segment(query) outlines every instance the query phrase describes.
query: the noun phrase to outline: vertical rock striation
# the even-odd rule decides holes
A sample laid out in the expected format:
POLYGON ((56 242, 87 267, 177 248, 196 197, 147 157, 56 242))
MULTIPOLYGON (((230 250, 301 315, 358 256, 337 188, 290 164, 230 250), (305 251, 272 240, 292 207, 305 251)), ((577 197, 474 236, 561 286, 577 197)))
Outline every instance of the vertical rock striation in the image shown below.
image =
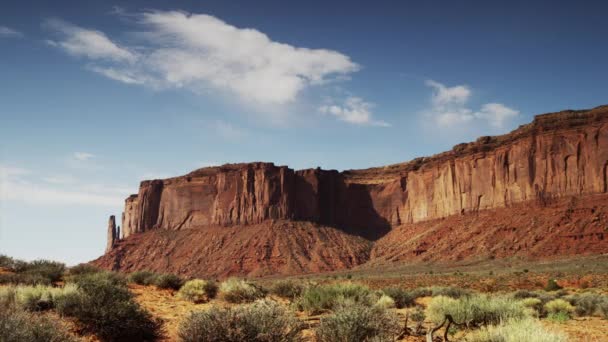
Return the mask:
POLYGON ((385 263, 421 261, 458 261, 467 258, 499 258, 513 256, 531 258, 607 253, 606 229, 608 217, 608 105, 590 110, 561 112, 536 116, 533 122, 502 136, 482 137, 473 142, 457 145, 450 151, 404 163, 368 169, 342 171, 315 169, 297 170, 262 162, 234 164, 199 169, 181 177, 141 182, 138 194, 127 197, 122 218, 122 235, 112 215, 109 222, 106 254, 93 263, 104 268, 129 271, 144 269, 173 272, 191 276, 209 276, 295 274, 343 269, 367 263, 372 267, 385 263))

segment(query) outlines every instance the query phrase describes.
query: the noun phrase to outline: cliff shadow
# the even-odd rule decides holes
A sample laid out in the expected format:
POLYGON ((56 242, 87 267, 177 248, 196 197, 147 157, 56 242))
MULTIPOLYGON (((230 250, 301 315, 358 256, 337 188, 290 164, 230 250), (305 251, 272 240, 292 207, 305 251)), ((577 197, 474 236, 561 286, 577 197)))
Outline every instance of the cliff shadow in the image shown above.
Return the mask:
POLYGON ((296 180, 297 198, 295 203, 296 211, 296 219, 310 221, 339 229, 351 235, 359 236, 372 241, 377 240, 388 233, 392 228, 388 220, 378 213, 375 209, 369 186, 364 184, 346 184, 343 175, 335 171, 319 171, 313 175, 308 174, 308 179, 299 176, 296 180))

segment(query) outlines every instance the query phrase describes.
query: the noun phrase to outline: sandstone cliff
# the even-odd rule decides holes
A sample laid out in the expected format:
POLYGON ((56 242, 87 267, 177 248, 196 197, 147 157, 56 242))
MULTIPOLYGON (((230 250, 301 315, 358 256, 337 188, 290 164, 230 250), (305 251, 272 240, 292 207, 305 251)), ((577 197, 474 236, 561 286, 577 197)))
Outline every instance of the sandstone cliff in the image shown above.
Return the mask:
MULTIPOLYGON (((525 125, 506 135, 480 138, 475 142, 457 145, 450 151, 426 158, 419 158, 409 162, 370 169, 343 171, 312 169, 295 171, 287 167, 266 163, 231 164, 197 170, 179 177, 141 182, 139 193, 126 199, 123 217, 123 238, 149 231, 170 231, 258 225, 275 220, 298 222, 303 221, 336 228, 341 232, 375 241, 390 233, 393 237, 398 227, 409 226, 457 215, 465 215, 491 209, 510 208, 522 203, 533 203, 541 206, 565 198, 605 193, 608 189, 608 105, 590 110, 561 112, 536 116, 532 123, 525 125)), ((373 255, 383 255, 376 246, 373 255)))

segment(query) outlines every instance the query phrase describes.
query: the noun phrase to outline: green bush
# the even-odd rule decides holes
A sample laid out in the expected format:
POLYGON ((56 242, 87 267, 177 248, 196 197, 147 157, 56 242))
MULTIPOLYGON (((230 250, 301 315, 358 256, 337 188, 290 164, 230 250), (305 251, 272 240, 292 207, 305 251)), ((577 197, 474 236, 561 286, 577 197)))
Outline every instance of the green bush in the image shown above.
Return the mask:
POLYGON ((559 285, 555 279, 549 279, 545 287, 545 291, 557 291, 563 289, 563 287, 559 285))
POLYGON ((429 304, 427 308, 427 316, 432 322, 437 324, 442 322, 447 314, 450 314, 457 323, 463 323, 469 326, 478 326, 492 324, 498 324, 502 321, 525 318, 529 315, 521 301, 516 300, 511 297, 503 296, 490 296, 483 294, 473 296, 463 297, 459 299, 455 299, 443 296, 434 297, 429 304))
POLYGON ((210 300, 216 296, 218 290, 218 286, 215 282, 198 279, 194 279, 186 282, 180 289, 178 293, 178 297, 196 303, 206 302, 210 300))
POLYGON ((381 309, 386 309, 395 308, 396 306, 394 299, 384 294, 382 294, 379 299, 378 299, 374 305, 376 307, 383 308, 381 309))
POLYGON ((579 316, 586 316, 603 315, 602 308, 604 307, 608 307, 608 296, 598 294, 596 293, 589 292, 585 293, 577 294, 565 298, 575 307, 575 313, 579 316))
POLYGON ((157 274, 153 272, 143 270, 145 271, 137 271, 130 274, 129 273, 128 279, 127 277, 129 283, 134 283, 140 285, 152 285, 154 282, 157 276, 157 274))
POLYGON ((57 311, 63 315, 76 318, 84 331, 94 333, 101 341, 153 341, 162 336, 162 322, 153 318, 148 312, 140 307, 133 299, 124 279, 112 273, 106 272, 80 275, 76 280, 79 291, 61 298, 56 304, 57 311))
POLYGON ((273 284, 271 288, 271 293, 272 293, 280 297, 290 299, 294 299, 300 296, 303 291, 304 287, 300 283, 290 280, 281 280, 283 281, 278 281, 273 284))
POLYGON ((548 320, 559 323, 563 323, 567 321, 571 318, 569 314, 564 312, 557 312, 553 313, 549 313, 547 317, 548 320))
POLYGON ((19 269, 20 265, 26 264, 26 262, 21 260, 17 260, 11 257, 1 254, 0 255, 0 267, 6 269, 6 270, 15 271, 18 267, 19 269))
POLYGON ((522 320, 513 320, 507 321, 498 325, 493 325, 481 328, 467 335, 464 340, 467 342, 520 342, 524 341, 529 342, 566 342, 567 338, 562 334, 551 332, 547 330, 540 324, 536 321, 531 319, 526 319, 522 320))
POLYGON ((153 280, 153 284, 159 288, 166 289, 178 290, 182 287, 183 282, 182 278, 176 275, 172 274, 162 274, 157 276, 153 280))
POLYGON ((419 306, 417 306, 411 314, 410 317, 414 322, 422 324, 426 318, 426 316, 423 308, 419 306))
POLYGON ((51 309, 55 307, 57 302, 62 300, 66 296, 78 291, 78 289, 74 284, 69 284, 64 287, 53 287, 41 285, 31 286, 23 286, 7 287, 0 289, 0 297, 3 303, 8 303, 13 304, 23 309, 30 311, 41 311, 51 309))
POLYGON ((530 314, 537 317, 540 317, 541 313, 543 313, 543 308, 544 306, 541 299, 529 297, 521 300, 523 306, 530 310, 530 314))
POLYGON ((34 275, 38 275, 45 278, 49 279, 50 282, 56 282, 62 279, 65 269, 65 264, 58 262, 46 260, 35 260, 22 267, 19 271, 19 273, 34 275))
POLYGON ((251 341, 270 342, 283 342, 300 341, 300 332, 302 328, 302 324, 294 315, 279 304, 273 301, 265 299, 250 304, 226 308, 213 307, 206 311, 194 312, 181 323, 179 329, 179 337, 182 342, 214 341, 231 342, 251 341))
POLYGON ((418 298, 425 297, 429 297, 433 295, 431 288, 425 287, 421 288, 417 288, 413 290, 410 291, 410 293, 414 300, 418 298))
POLYGON ((297 306, 300 310, 309 312, 311 314, 316 314, 337 309, 341 306, 355 304, 372 305, 377 301, 378 297, 366 286, 354 283, 337 283, 323 285, 313 286, 306 289, 296 303, 297 306))
POLYGON ((548 317, 553 320, 562 321, 570 319, 572 314, 575 310, 574 306, 573 306, 568 302, 562 299, 555 299, 547 303, 546 303, 544 307, 548 314, 548 317))
POLYGON ((243 280, 234 278, 231 278, 221 283, 219 288, 222 298, 228 302, 233 303, 238 303, 251 302, 264 297, 265 293, 259 288, 254 285, 243 280))
POLYGON ((397 308, 411 307, 415 305, 415 299, 418 298, 414 296, 414 294, 404 289, 392 287, 393 288, 386 288, 382 290, 383 293, 393 299, 397 308))
POLYGON ((470 296, 471 295, 471 291, 465 289, 454 287, 442 287, 435 286, 431 287, 431 292, 433 297, 438 296, 443 296, 458 299, 462 297, 470 296))
POLYGON ((360 305, 352 305, 340 308, 332 315, 322 318, 319 326, 315 331, 317 341, 322 342, 365 341, 394 341, 401 331, 401 329, 398 318, 395 314, 383 309, 376 307, 371 307, 360 305))
POLYGON ((5 342, 71 342, 80 341, 80 339, 70 334, 67 328, 60 322, 45 315, 39 315, 26 312, 14 306, 6 305, 0 306, 0 341, 5 342))
POLYGON ((27 285, 36 285, 40 284, 45 285, 50 285, 51 283, 50 279, 41 275, 37 274, 12 273, 11 273, 4 274, 0 274, 0 284, 12 284, 16 285, 20 284, 27 285))

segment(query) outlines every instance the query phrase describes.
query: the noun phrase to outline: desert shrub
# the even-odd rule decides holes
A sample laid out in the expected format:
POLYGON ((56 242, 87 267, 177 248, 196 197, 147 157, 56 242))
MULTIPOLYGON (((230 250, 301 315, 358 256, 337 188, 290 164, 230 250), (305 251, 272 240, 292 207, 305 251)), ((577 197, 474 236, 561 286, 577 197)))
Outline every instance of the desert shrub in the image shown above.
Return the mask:
POLYGON ((80 341, 80 339, 70 334, 67 328, 59 321, 45 315, 40 315, 29 313, 11 305, 2 305, 0 308, 0 341, 5 342, 65 342, 80 341))
POLYGON ((555 299, 545 304, 545 310, 547 311, 549 319, 560 321, 564 321, 570 319, 572 314, 576 309, 568 302, 562 299, 555 299))
POLYGON ((476 326, 492 324, 498 324, 502 321, 513 319, 521 319, 527 317, 527 313, 525 308, 521 302, 510 297, 506 296, 491 296, 480 294, 479 295, 469 296, 456 299, 444 296, 437 296, 432 299, 427 308, 427 316, 433 323, 441 323, 447 314, 451 315, 457 323, 463 323, 469 326, 476 326))
POLYGON ((557 291, 563 289, 563 287, 559 285, 555 279, 549 279, 545 287, 545 291, 557 291))
POLYGON ((596 293, 586 292, 588 293, 577 294, 570 296, 566 298, 575 308, 575 313, 579 316, 585 316, 602 315, 602 306, 608 306, 608 296, 602 295, 596 293))
POLYGON ((426 316, 423 308, 419 306, 417 306, 412 312, 409 317, 415 322, 420 324, 423 323, 426 318, 426 316))
POLYGON ((536 298, 539 296, 536 292, 531 291, 527 290, 518 290, 512 294, 513 298, 517 299, 536 298))
POLYGON ((281 280, 283 281, 278 281, 273 284, 271 288, 271 293, 272 293, 280 297, 289 299, 293 299, 301 295, 303 291, 304 287, 299 283, 295 281, 289 280, 281 280))
POLYGON ((338 283, 332 284, 313 286, 306 289, 298 300, 296 304, 299 309, 314 314, 336 309, 341 306, 355 304, 371 305, 376 302, 377 296, 367 287, 363 285, 352 283, 338 283))
POLYGON ((97 273, 89 273, 74 275, 66 278, 66 283, 74 283, 77 285, 86 284, 90 284, 91 282, 98 283, 109 283, 116 286, 126 287, 127 281, 123 275, 113 272, 106 271, 102 271, 97 273))
POLYGON ((463 297, 465 297, 471 295, 471 291, 465 289, 454 287, 438 287, 434 286, 432 287, 431 288, 431 292, 433 297, 438 296, 443 296, 452 298, 457 299, 463 297))
POLYGON ((231 278, 221 283, 219 289, 223 299, 231 303, 238 303, 251 302, 257 299, 263 298, 265 295, 263 291, 259 288, 252 284, 243 280, 234 278, 231 278))
POLYGON ((186 282, 180 289, 178 293, 178 297, 197 303, 204 302, 208 301, 216 296, 218 290, 218 286, 215 282, 198 279, 194 279, 186 282))
POLYGON ((68 269, 68 275, 75 275, 86 274, 102 272, 103 271, 99 268, 95 266, 89 264, 83 263, 81 263, 68 269))
POLYGON ((549 313, 547 317, 547 319, 554 322, 561 323, 565 322, 571 319, 570 315, 568 313, 559 311, 561 312, 551 313, 549 313))
POLYGON ((103 341, 153 341, 163 334, 161 321, 153 319, 151 315, 137 304, 133 299, 124 279, 112 273, 106 272, 97 273, 80 275, 76 280, 79 290, 58 300, 56 304, 57 311, 61 314, 70 317, 74 317, 82 327, 84 331, 93 333, 103 341))
POLYGON ((38 285, 36 284, 50 285, 51 283, 50 279, 39 274, 10 273, 0 274, 0 284, 13 284, 15 285, 19 284, 28 285, 38 285))
POLYGON ((529 310, 530 310, 530 314, 534 316, 539 317, 543 311, 543 305, 542 300, 538 298, 529 297, 522 300, 521 301, 523 306, 529 310))
POLYGON ((153 284, 159 288, 164 289, 168 289, 179 290, 183 283, 182 278, 176 275, 172 274, 162 274, 157 276, 153 280, 153 284))
POLYGON ((401 308, 414 306, 416 297, 410 292, 404 289, 400 288, 393 287, 391 288, 386 288, 382 290, 383 293, 393 299, 397 308, 401 308))
POLYGON ((390 297, 384 294, 382 294, 379 299, 378 299, 374 305, 376 307, 378 307, 384 309, 395 308, 396 305, 394 300, 390 297))
POLYGON ((49 279, 50 282, 56 282, 62 279, 65 269, 65 264, 58 262, 46 260, 36 260, 31 262, 30 262, 20 268, 19 273, 34 275, 38 275, 45 278, 49 279))
POLYGON ((519 342, 523 341, 530 342, 566 342, 567 338, 561 334, 548 331, 537 321, 530 319, 525 319, 521 320, 513 320, 507 321, 498 325, 493 325, 481 328, 467 335, 464 340, 467 342, 519 342))
POLYGON ((371 307, 355 304, 356 305, 345 306, 339 309, 332 315, 322 318, 319 327, 314 331, 318 342, 366 341, 394 341, 396 337, 401 331, 397 316, 393 313, 378 307, 371 307))
POLYGON ((64 287, 53 287, 41 285, 31 286, 25 286, 5 287, 0 290, 0 296, 3 302, 14 304, 20 308, 30 311, 41 311, 54 308, 57 302, 66 296, 78 291, 78 289, 74 284, 69 284, 64 287))
POLYGON ((0 267, 11 271, 15 271, 16 265, 16 264, 21 263, 25 263, 24 261, 13 259, 13 258, 3 254, 0 254, 0 267))
POLYGON ((417 298, 425 297, 429 297, 433 295, 432 289, 428 287, 420 287, 422 288, 417 288, 413 290, 410 291, 410 293, 414 300, 417 298))
POLYGON ((152 285, 154 282, 157 276, 157 274, 153 272, 144 270, 142 271, 137 271, 130 274, 129 275, 127 279, 129 283, 134 283, 140 285, 152 285))
POLYGON ((250 304, 227 308, 213 307, 206 311, 192 312, 180 325, 178 334, 181 341, 186 342, 213 341, 235 342, 246 341, 281 342, 300 341, 299 334, 302 327, 301 322, 290 312, 274 301, 263 299, 250 304))

